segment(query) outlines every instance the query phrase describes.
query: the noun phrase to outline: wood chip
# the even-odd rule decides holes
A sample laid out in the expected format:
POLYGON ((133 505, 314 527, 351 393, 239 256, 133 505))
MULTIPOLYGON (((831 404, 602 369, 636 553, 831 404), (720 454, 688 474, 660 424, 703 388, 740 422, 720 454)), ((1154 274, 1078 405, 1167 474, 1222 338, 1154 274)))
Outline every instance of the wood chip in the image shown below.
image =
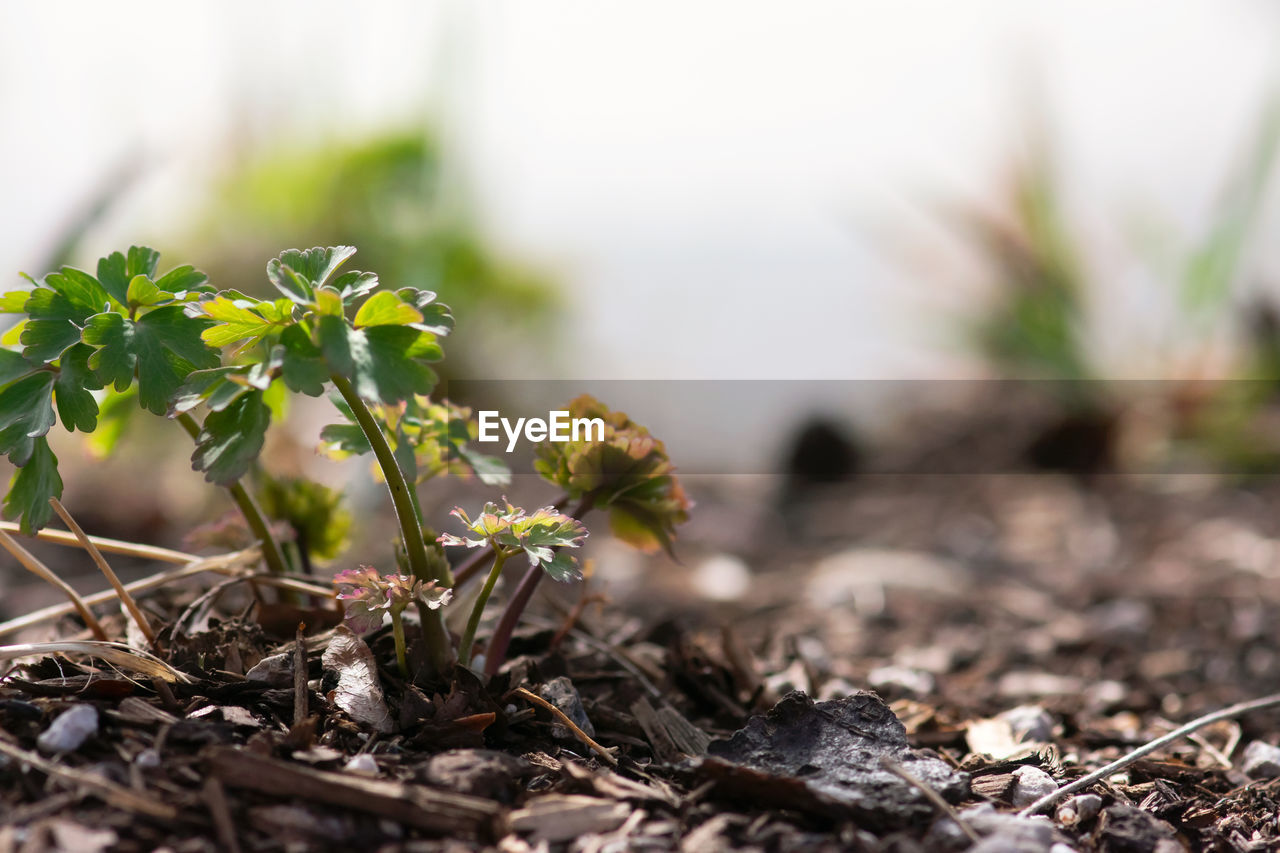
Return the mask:
POLYGON ((552 794, 535 799, 525 808, 512 812, 509 818, 509 826, 513 832, 530 834, 534 842, 545 841, 552 844, 571 840, 587 834, 610 832, 622 825, 632 810, 626 803, 579 795, 560 795, 552 794))
POLYGON ((472 838, 497 838, 503 808, 492 801, 414 785, 317 770, 254 754, 242 749, 214 747, 205 754, 212 773, 226 785, 272 795, 313 801, 373 814, 411 825, 428 832, 472 838))

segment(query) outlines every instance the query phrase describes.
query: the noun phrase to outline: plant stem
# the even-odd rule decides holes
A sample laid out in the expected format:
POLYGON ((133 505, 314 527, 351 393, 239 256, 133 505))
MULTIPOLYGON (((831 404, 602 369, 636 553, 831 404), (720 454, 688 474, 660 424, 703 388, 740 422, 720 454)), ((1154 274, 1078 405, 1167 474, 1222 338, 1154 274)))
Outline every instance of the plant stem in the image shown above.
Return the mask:
MULTIPOLYGON (((283 575, 289 573, 289 567, 279 544, 271 532, 269 524, 257 503, 239 479, 225 486, 254 535, 260 540, 264 559, 272 574, 283 575)), ((197 439, 201 431, 201 427, 192 415, 185 412, 178 415, 176 420, 189 434, 193 440, 197 439)))
MULTIPOLYGON (((540 565, 532 565, 522 578, 500 619, 491 638, 486 656, 485 675, 490 676, 494 675, 505 660, 508 646, 516 624, 527 606, 542 577, 545 573, 540 565)), ((593 497, 588 494, 576 508, 569 513, 571 517, 579 519, 592 508, 593 497)))
POLYGON ((391 617, 397 661, 402 676, 408 679, 409 671, 406 658, 406 643, 400 611, 391 610, 391 617))
MULTIPOLYGON (((453 576, 446 564, 437 576, 431 569, 413 496, 405 477, 383 432, 365 403, 348 378, 335 374, 330 378, 348 406, 370 445, 390 492, 411 572, 416 577, 424 581, 436 581, 443 586, 451 588, 454 584, 453 576)), ((419 602, 418 606, 424 639, 436 674, 442 674, 449 666, 452 649, 441 613, 419 602)))
POLYGON ((494 553, 493 565, 474 605, 461 640, 459 651, 459 661, 464 665, 469 665, 471 657, 471 651, 477 629, 485 607, 499 578, 508 555, 506 551, 497 548, 494 553))

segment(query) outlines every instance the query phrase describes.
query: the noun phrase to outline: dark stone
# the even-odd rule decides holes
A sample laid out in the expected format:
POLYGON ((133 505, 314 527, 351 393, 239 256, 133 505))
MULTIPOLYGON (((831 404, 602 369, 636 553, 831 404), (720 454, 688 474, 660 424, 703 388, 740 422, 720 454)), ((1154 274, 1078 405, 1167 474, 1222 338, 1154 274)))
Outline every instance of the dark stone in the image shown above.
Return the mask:
POLYGON ((817 704, 798 690, 783 697, 765 717, 755 716, 728 740, 713 741, 698 771, 723 794, 770 808, 791 808, 841 819, 851 818, 870 829, 896 829, 931 821, 936 811, 919 790, 885 767, 885 762, 892 763, 954 804, 968 794, 969 778, 930 753, 911 749, 902 723, 875 693, 860 692, 842 699, 817 704))

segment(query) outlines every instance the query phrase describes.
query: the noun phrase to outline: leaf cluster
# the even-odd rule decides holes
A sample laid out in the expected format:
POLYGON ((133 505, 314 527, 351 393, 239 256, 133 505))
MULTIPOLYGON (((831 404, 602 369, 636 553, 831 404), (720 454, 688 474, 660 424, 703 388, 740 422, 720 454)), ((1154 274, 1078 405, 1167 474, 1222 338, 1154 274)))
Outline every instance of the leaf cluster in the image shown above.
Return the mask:
POLYGON ((539 475, 566 491, 572 502, 589 502, 590 506, 606 510, 615 536, 640 549, 651 552, 661 548, 671 553, 676 526, 685 522, 692 505, 675 473, 663 443, 622 412, 614 412, 590 395, 582 395, 568 405, 571 418, 600 418, 605 424, 603 441, 580 440, 565 442, 547 442, 538 446, 534 465, 539 475))
POLYGON ((555 580, 568 582, 582 577, 576 558, 556 548, 578 548, 588 535, 586 528, 577 519, 559 512, 555 507, 542 507, 531 514, 504 501, 505 507, 491 502, 485 504, 480 515, 473 522, 462 508, 458 507, 451 511, 476 537, 460 537, 443 533, 437 541, 445 546, 465 546, 469 548, 492 546, 495 550, 514 554, 523 552, 532 566, 540 566, 555 580))
POLYGON ((126 253, 115 252, 99 261, 96 275, 69 266, 32 283, 32 289, 8 292, 0 300, 0 312, 27 315, 5 336, 0 354, 0 451, 18 468, 5 499, 5 516, 20 516, 22 531, 32 533, 50 520, 49 499, 63 493, 56 458, 48 444, 47 433, 58 420, 69 431, 92 432, 98 425, 100 412, 97 391, 112 389, 116 395, 135 394, 142 408, 164 414, 171 398, 193 370, 212 368, 220 362, 219 354, 200 339, 209 322, 186 314, 184 308, 212 291, 204 274, 190 266, 180 266, 157 276, 159 254, 150 248, 134 246, 126 253))

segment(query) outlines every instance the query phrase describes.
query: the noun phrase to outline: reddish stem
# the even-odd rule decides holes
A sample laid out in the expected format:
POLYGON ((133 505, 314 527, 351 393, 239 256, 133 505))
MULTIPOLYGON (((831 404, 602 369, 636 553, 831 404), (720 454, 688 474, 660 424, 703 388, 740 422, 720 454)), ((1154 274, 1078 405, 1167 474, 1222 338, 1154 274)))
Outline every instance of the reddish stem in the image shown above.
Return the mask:
MULTIPOLYGON (((523 576, 506 607, 491 637, 485 656, 485 675, 492 677, 505 660, 508 647, 516 625, 532 597, 545 572, 540 565, 531 565, 523 576)), ((591 508, 592 498, 588 496, 569 514, 573 517, 579 519, 591 508)))

